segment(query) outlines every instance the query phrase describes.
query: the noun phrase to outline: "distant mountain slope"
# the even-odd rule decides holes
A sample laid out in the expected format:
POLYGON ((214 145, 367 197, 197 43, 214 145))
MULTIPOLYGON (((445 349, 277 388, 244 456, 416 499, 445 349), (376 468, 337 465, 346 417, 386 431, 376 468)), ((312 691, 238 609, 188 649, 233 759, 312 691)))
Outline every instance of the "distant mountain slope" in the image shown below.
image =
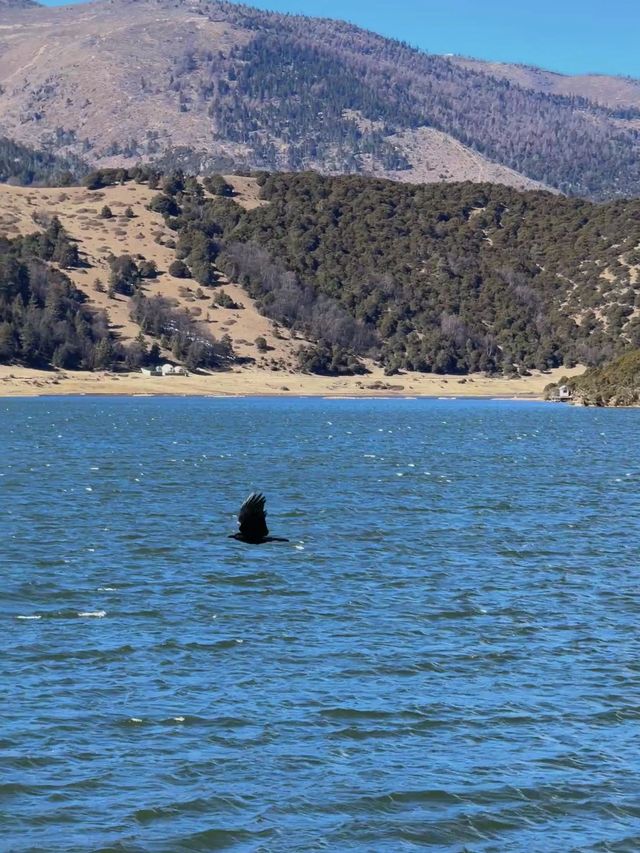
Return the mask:
POLYGON ((13 10, 35 8, 39 6, 39 4, 30 0, 0 0, 0 12, 4 12, 6 10, 13 10))
POLYGON ((528 187, 544 185, 568 193, 600 199, 640 193, 640 112, 628 103, 623 114, 618 107, 570 93, 558 94, 462 64, 459 60, 429 55, 341 22, 275 14, 214 0, 99 0, 93 3, 53 8, 6 8, 0 33, 0 130, 20 142, 79 155, 106 166, 162 157, 164 162, 212 162, 260 168, 382 175, 410 181, 484 179, 528 187))
POLYGON ((626 77, 616 77, 595 74, 573 75, 566 75, 530 66, 479 60, 470 58, 455 57, 451 60, 463 67, 509 81, 524 88, 547 94, 569 97, 579 97, 621 113, 629 111, 640 111, 640 80, 626 77))

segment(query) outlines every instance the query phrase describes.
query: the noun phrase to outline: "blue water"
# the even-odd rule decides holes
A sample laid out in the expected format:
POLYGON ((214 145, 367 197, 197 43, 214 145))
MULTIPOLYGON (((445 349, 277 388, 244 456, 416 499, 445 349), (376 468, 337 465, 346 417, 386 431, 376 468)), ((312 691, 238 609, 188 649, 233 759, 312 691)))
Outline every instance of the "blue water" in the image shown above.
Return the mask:
POLYGON ((640 847, 640 656, 639 627, 640 411, 580 409, 531 403, 414 400, 42 399, 0 400, 0 470, 2 569, 0 656, 0 851, 371 851, 637 851, 640 847), (254 548, 225 538, 235 530, 234 511, 253 487, 267 492, 271 533, 291 537, 289 543, 254 548))

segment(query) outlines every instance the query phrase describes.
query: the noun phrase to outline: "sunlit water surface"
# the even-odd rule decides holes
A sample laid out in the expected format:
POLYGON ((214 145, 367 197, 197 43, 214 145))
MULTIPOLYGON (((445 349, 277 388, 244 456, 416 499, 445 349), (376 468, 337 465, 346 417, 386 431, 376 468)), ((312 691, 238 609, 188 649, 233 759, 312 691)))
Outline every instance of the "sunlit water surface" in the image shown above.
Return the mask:
POLYGON ((639 619, 640 413, 508 402, 399 400, 140 399, 44 399, 0 400, 0 463, 2 592, 0 758, 1 851, 284 851, 549 850, 637 851, 640 847, 640 666, 639 619), (253 487, 267 492, 271 532, 291 537, 291 543, 254 548, 228 539, 237 506, 253 487))

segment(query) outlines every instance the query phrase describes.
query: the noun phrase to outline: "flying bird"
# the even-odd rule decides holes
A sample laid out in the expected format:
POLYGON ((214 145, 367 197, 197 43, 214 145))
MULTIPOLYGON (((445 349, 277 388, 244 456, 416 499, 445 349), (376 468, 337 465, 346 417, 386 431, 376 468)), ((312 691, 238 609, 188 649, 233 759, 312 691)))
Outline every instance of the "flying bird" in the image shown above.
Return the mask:
POLYGON ((228 537, 250 544, 260 544, 268 542, 289 542, 287 538, 269 536, 266 520, 265 503, 266 499, 263 494, 254 492, 243 502, 238 515, 239 531, 228 537))

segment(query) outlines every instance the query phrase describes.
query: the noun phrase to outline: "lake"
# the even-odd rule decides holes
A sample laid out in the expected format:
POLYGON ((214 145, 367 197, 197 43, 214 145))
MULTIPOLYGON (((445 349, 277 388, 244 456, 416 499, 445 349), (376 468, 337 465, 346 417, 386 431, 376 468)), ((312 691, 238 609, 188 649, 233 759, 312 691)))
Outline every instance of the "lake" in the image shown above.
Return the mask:
POLYGON ((89 398, 0 399, 0 473, 2 562, 0 847, 5 851, 162 851, 373 851, 640 850, 638 728, 640 721, 639 561, 640 545, 640 412, 505 401, 89 398), (229 539, 240 503, 253 488, 266 492, 269 528, 291 542, 252 547, 229 539))

